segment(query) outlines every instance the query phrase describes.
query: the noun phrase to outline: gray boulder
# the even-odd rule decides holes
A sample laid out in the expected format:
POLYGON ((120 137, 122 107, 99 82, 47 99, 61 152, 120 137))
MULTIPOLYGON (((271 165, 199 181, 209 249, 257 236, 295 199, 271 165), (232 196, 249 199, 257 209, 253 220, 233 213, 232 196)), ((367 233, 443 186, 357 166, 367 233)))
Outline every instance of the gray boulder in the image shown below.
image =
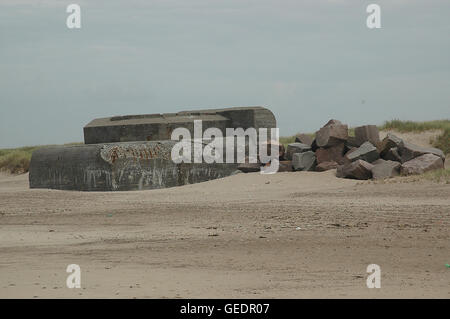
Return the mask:
POLYGON ((342 178, 348 178, 362 180, 366 180, 372 178, 372 173, 373 165, 363 160, 356 160, 356 161, 343 165, 338 166, 336 176, 342 178))
POLYGON ((348 137, 348 126, 343 124, 339 121, 335 120, 330 120, 326 125, 316 132, 316 143, 318 147, 328 147, 339 144, 346 141, 348 137))
POLYGON ((292 160, 292 155, 295 153, 300 153, 308 151, 311 151, 311 146, 306 144, 300 143, 290 143, 292 144, 288 144, 286 152, 286 159, 288 160, 292 160))
POLYGON ((443 152, 439 149, 431 147, 424 147, 403 141, 401 141, 398 147, 398 151, 401 157, 402 164, 422 155, 427 154, 433 154, 440 157, 444 162, 445 160, 445 156, 443 152))
POLYGON ((374 162, 373 161, 374 166, 372 169, 372 175, 373 179, 382 179, 394 177, 399 175, 400 168, 401 164, 399 162, 393 161, 380 159, 374 162))
POLYGON ((311 171, 315 169, 316 163, 316 157, 314 152, 310 151, 306 152, 300 153, 294 153, 292 159, 292 166, 294 170, 299 171, 297 170, 304 171, 311 171))
POLYGON ((360 126, 355 128, 355 137, 356 143, 358 146, 363 144, 365 142, 369 142, 374 145, 378 145, 380 142, 378 129, 376 125, 363 125, 365 126, 360 126))
POLYGON ((364 142, 359 148, 353 151, 349 151, 345 156, 348 160, 352 162, 358 160, 363 160, 370 163, 378 159, 379 158, 379 154, 377 148, 369 142, 364 142))
POLYGON ((428 171, 438 169, 444 168, 444 162, 441 157, 433 154, 424 154, 402 164, 400 171, 402 175, 406 175, 421 174, 428 171))

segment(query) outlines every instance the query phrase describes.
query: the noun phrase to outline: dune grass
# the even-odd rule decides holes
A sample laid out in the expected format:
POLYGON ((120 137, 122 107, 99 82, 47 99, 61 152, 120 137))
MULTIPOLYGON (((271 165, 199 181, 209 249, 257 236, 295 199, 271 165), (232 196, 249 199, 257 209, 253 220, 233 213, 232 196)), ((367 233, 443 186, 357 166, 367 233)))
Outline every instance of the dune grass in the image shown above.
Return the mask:
POLYGON ((40 146, 32 146, 30 147, 24 147, 13 149, 0 149, 0 170, 3 171, 15 174, 25 173, 28 172, 29 166, 30 161, 32 152, 40 146))
MULTIPOLYGON (((43 146, 29 146, 11 149, 0 149, 0 171, 6 172, 14 174, 20 174, 28 172, 32 153, 35 150, 42 147, 49 146, 48 144, 43 146)), ((64 145, 73 145, 80 144, 82 143, 70 143, 64 145)))
POLYGON ((439 120, 419 122, 409 121, 403 121, 396 119, 394 120, 383 122, 385 123, 378 128, 381 130, 395 130, 401 132, 421 132, 431 130, 450 130, 450 119, 444 120, 439 120))

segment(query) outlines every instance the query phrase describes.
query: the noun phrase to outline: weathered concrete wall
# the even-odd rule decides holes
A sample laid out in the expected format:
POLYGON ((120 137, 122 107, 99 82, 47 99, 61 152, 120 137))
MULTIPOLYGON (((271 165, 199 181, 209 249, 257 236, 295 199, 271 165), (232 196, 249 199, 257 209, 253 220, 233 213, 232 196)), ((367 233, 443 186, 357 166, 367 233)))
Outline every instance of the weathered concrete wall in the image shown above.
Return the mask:
POLYGON ((210 127, 215 127, 220 129, 225 137, 227 128, 241 128, 246 129, 252 127, 256 129, 261 128, 271 128, 276 127, 276 121, 272 112, 266 108, 260 107, 236 107, 236 108, 184 111, 176 113, 120 116, 105 118, 95 119, 84 127, 84 134, 85 144, 108 143, 116 142, 170 140, 172 132, 175 128, 180 127, 187 128, 194 136, 194 120, 202 120, 202 127, 203 131, 210 127))
MULTIPOLYGON (((30 188, 47 188, 67 190, 98 191, 112 191, 154 189, 184 185, 206 181, 231 175, 237 169, 237 164, 227 164, 187 163, 175 164, 171 158, 171 150, 176 141, 131 142, 67 146, 57 146, 38 149, 32 153, 29 178, 30 188)), ((195 143, 206 144, 199 142, 193 142, 191 147, 193 152, 195 143)))

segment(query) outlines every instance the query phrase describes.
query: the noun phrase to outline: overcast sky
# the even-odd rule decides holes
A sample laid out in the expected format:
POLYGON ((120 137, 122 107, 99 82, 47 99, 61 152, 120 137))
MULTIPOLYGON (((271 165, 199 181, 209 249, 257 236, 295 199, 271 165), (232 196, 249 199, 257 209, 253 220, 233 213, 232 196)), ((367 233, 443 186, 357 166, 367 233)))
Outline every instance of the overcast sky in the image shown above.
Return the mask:
POLYGON ((281 135, 315 131, 332 117, 351 125, 378 124, 390 119, 426 120, 450 118, 450 0, 391 0, 387 1, 333 0, 110 0, 89 1, 71 0, 0 0, 0 148, 29 145, 52 144, 83 141, 82 129, 92 118, 131 114, 160 113, 202 108, 261 105, 269 107, 276 116, 281 135), (81 7, 81 29, 71 30, 66 27, 66 6, 77 2, 81 7), (381 6, 381 29, 367 29, 366 24, 366 6, 374 2, 381 6))

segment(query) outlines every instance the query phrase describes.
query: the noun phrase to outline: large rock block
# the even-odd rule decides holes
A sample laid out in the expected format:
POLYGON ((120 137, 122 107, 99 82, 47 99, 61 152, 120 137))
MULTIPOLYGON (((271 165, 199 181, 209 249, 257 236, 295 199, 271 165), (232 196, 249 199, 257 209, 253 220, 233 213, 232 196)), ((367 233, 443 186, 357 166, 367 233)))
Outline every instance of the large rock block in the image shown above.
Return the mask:
POLYGON ((350 161, 363 160, 370 163, 378 159, 379 157, 378 151, 376 147, 369 142, 364 142, 358 149, 351 151, 350 151, 344 156, 350 161))
POLYGON ((349 136, 346 142, 346 145, 348 149, 355 148, 356 146, 356 148, 360 146, 362 144, 358 144, 356 140, 356 137, 352 136, 349 136))
POLYGON ((385 159, 385 157, 389 152, 392 148, 398 148, 398 147, 402 141, 403 140, 391 133, 388 133, 387 135, 379 145, 379 148, 380 156, 385 159))
POLYGON ((369 142, 374 145, 378 145, 380 142, 378 129, 376 125, 363 125, 365 126, 360 126, 355 128, 355 137, 356 143, 357 145, 361 145, 366 142, 369 142))
POLYGON ((380 159, 371 164, 375 165, 372 169, 372 175, 373 179, 382 179, 394 177, 399 175, 400 168, 401 164, 399 162, 395 161, 385 160, 380 159))
POLYGON ((310 171, 314 170, 316 163, 316 157, 314 152, 310 151, 302 153, 297 153, 293 154, 292 162, 292 166, 296 171, 300 170, 301 171, 310 171))
POLYGON ((424 147, 403 141, 399 143, 398 150, 398 151, 401 157, 401 160, 403 163, 425 154, 433 154, 440 157, 444 162, 445 160, 445 156, 443 152, 439 149, 430 147, 424 147))
POLYGON ((444 163, 441 157, 433 154, 424 154, 402 164, 400 171, 402 175, 406 175, 421 174, 428 171, 438 169, 444 168, 444 163))
POLYGON ((372 170, 374 165, 362 160, 356 160, 356 161, 343 165, 338 166, 336 176, 342 178, 348 178, 362 180, 366 180, 372 178, 372 170))
MULTIPOLYGON (((47 188, 67 190, 98 191, 112 191, 154 189, 197 183, 231 175, 237 169, 237 164, 203 163, 183 163, 177 164, 172 161, 171 154, 172 147, 178 142, 169 140, 169 141, 135 142, 65 146, 58 146, 41 148, 33 152, 30 164, 30 172, 29 176, 30 188, 47 188)), ((194 153, 195 143, 199 144, 201 150, 206 143, 193 141, 191 146, 194 153)))
POLYGON ((300 153, 308 151, 311 151, 311 146, 306 144, 300 143, 290 143, 292 144, 288 144, 285 156, 287 160, 292 160, 292 155, 295 153, 300 153))
POLYGON ((345 147, 344 143, 342 143, 326 148, 320 148, 316 150, 317 163, 319 164, 325 162, 331 162, 333 161, 338 163, 339 164, 343 164, 345 163, 344 154, 345 147))
POLYGON ((310 135, 306 134, 298 134, 297 136, 296 134, 295 142, 301 143, 304 144, 311 146, 313 142, 313 138, 310 135))
POLYGON ((343 143, 347 140, 348 136, 348 126, 343 124, 337 120, 330 120, 326 125, 316 132, 316 143, 318 147, 328 147, 343 143))

